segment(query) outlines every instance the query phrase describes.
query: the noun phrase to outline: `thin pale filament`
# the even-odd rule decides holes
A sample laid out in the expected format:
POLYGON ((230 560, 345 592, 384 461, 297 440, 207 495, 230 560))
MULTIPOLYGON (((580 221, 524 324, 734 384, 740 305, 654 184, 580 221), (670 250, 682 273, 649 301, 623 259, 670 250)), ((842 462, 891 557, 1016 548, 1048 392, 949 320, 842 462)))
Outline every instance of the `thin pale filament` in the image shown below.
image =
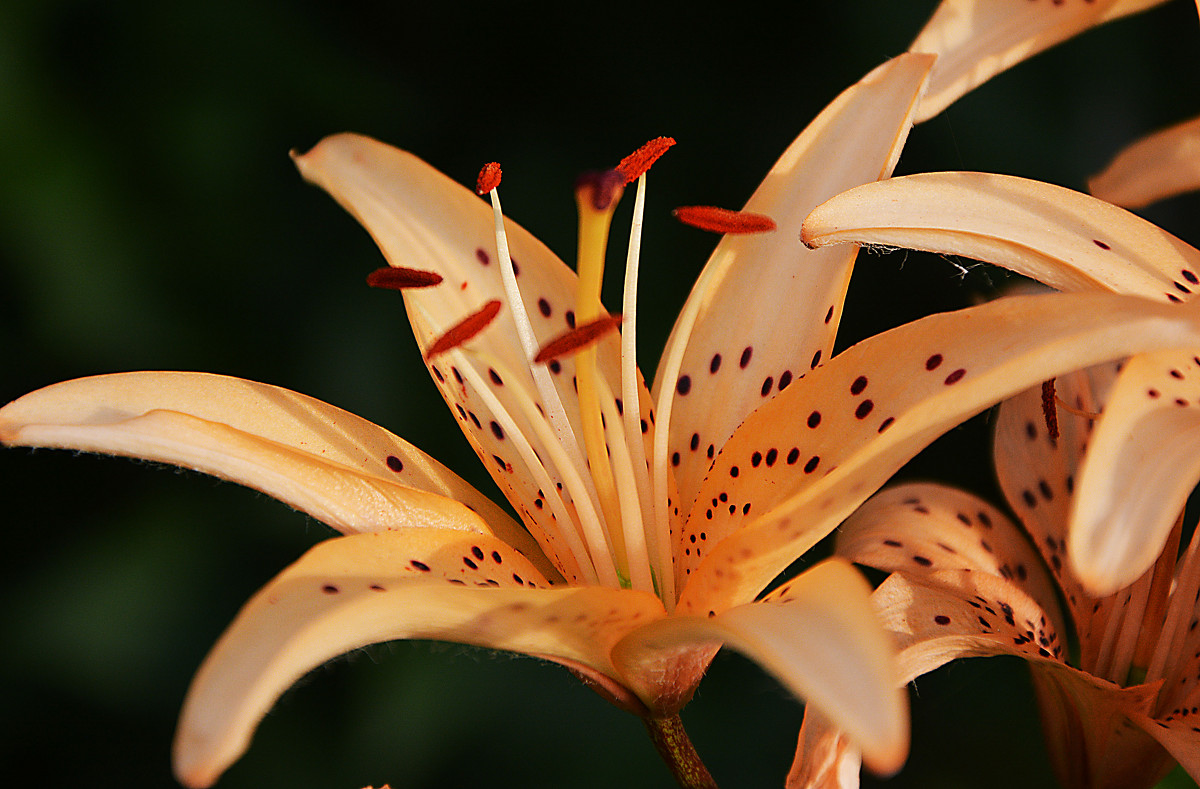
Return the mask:
POLYGON ((1150 683, 1166 676, 1168 662, 1172 656, 1178 656, 1178 651, 1186 635, 1186 623, 1193 615, 1197 593, 1200 589, 1200 539, 1193 535, 1180 566, 1165 621, 1147 669, 1146 682, 1150 683))

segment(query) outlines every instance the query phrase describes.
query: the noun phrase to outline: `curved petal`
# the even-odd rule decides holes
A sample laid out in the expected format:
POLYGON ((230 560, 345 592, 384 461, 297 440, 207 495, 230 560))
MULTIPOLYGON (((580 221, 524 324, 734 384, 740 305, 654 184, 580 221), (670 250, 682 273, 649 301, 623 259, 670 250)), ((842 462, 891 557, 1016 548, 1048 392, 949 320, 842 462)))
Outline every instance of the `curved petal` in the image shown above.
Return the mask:
POLYGON ((744 207, 746 211, 769 215, 778 226, 773 232, 724 236, 697 281, 663 352, 654 387, 655 398, 674 397, 671 406, 658 409, 670 417, 669 456, 680 459, 675 470, 683 509, 688 508, 711 460, 707 447, 719 448, 747 414, 831 352, 856 251, 847 249, 814 253, 798 242, 800 225, 812 207, 847 188, 890 175, 911 125, 911 115, 931 63, 929 56, 906 55, 880 66, 834 100, 788 148, 744 207))
POLYGON ((1062 589, 1081 642, 1081 666, 1090 669, 1103 638, 1110 612, 1121 609, 1114 600, 1097 600, 1068 568, 1067 547, 1069 514, 1079 486, 1079 471, 1087 444, 1091 441, 1094 421, 1085 414, 1099 414, 1117 367, 1112 363, 1056 378, 1054 422, 1058 435, 1054 439, 1047 424, 1043 388, 1039 386, 1020 393, 1002 403, 996 417, 994 459, 998 482, 1012 510, 1016 513, 1062 589))
POLYGON ((616 674, 608 658, 612 645, 633 628, 666 613, 653 594, 595 587, 552 589, 531 564, 505 544, 487 536, 432 529, 354 534, 320 543, 255 595, 214 647, 194 679, 183 708, 174 746, 175 772, 183 783, 196 787, 209 786, 246 748, 253 730, 277 697, 307 671, 338 655, 375 642, 415 638, 453 641, 581 664, 609 677, 616 674))
POLYGON ((1104 0, 1081 2, 1013 2, 1009 0, 944 0, 910 47, 910 51, 937 54, 939 59, 931 76, 929 89, 919 108, 917 123, 934 117, 958 98, 1002 71, 1076 34, 1101 23, 1160 4, 1163 0, 1104 0))
POLYGON ((904 683, 958 658, 1001 655, 1013 655, 1030 660, 1063 665, 1065 645, 1058 637, 1043 609, 1014 583, 990 575, 959 570, 934 572, 920 579, 903 572, 893 573, 873 593, 872 602, 886 630, 894 636, 900 650, 898 661, 904 683))
POLYGON ((313 398, 278 387, 220 375, 178 372, 136 372, 91 377, 59 383, 26 395, 0 409, 0 441, 8 445, 66 448, 136 457, 190 468, 260 490, 344 533, 417 526, 462 529, 492 534, 506 541, 540 565, 543 572, 554 573, 535 542, 496 505, 432 457, 373 423, 313 398))
POLYGON ((1089 191, 1098 198, 1129 208, 1138 208, 1165 198, 1200 188, 1200 118, 1195 118, 1146 136, 1122 151, 1105 169, 1088 181, 1089 191))
POLYGON ((680 610, 718 610, 751 599, 805 550, 827 534, 907 461, 946 429, 1029 385, 1068 371, 1148 349, 1196 345, 1200 322, 1197 307, 1168 305, 1110 294, 1054 294, 1008 298, 965 310, 928 317, 863 341, 759 408, 741 426, 718 457, 684 529, 688 547, 695 549, 680 563, 690 575, 680 610))
POLYGON ((1200 359, 1193 351, 1148 353, 1129 359, 1119 375, 1089 442, 1071 512, 1068 553, 1075 575, 1095 594, 1110 594, 1134 581, 1154 564, 1200 475, 1200 359))
POLYGON ((860 789, 861 754, 848 741, 845 735, 834 727, 814 709, 806 708, 793 763, 787 775, 786 789, 860 789))
POLYGON ((817 246, 848 242, 910 248, 972 258, 1000 265, 1064 291, 1100 289, 1180 302, 1200 287, 1200 252, 1167 232, 1129 212, 1088 195, 1033 180, 985 173, 924 173, 856 187, 819 206, 803 224, 804 243, 817 246))
MULTIPOLYGON (((1130 719, 1167 751, 1172 759, 1178 762, 1194 781, 1200 782, 1200 735, 1195 718, 1175 715, 1165 718, 1155 718, 1134 713, 1129 715, 1130 719)), ((1170 759, 1164 767, 1160 768, 1164 772, 1171 768, 1170 759)))
POLYGON ((847 563, 833 558, 801 574, 756 603, 739 606, 711 616, 679 616, 658 620, 632 633, 615 647, 613 659, 628 677, 641 676, 640 666, 662 652, 720 641, 753 659, 850 736, 873 771, 891 774, 903 763, 908 747, 907 698, 896 678, 891 647, 876 623, 869 599, 870 589, 864 578, 847 563))
POLYGON ((1049 616, 1056 631, 1067 632, 1058 609, 1056 589, 1038 556, 1018 527, 1002 512, 970 493, 934 483, 911 483, 886 489, 866 502, 838 530, 837 553, 851 561, 888 572, 900 572, 919 579, 954 569, 989 575, 1011 582, 1033 598, 1049 616))

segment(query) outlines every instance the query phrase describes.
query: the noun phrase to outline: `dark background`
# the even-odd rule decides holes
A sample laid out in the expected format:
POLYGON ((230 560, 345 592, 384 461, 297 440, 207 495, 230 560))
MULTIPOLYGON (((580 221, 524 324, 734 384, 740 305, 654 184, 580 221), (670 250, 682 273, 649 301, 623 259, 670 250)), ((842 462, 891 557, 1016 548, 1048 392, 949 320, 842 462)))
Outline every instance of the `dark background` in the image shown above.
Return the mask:
MULTIPOLYGON (((570 261, 575 251, 571 180, 581 171, 610 165, 648 138, 669 133, 680 143, 654 170, 642 265, 642 310, 643 359, 653 360, 714 239, 674 224, 667 209, 680 204, 740 205, 788 142, 843 88, 908 45, 935 5, 934 0, 677 4, 429 3, 214 0, 207 2, 6 1, 0 11, 0 403, 65 377, 135 369, 194 369, 232 374, 293 388, 357 412, 412 440, 486 489, 492 489, 421 368, 397 300, 364 287, 363 276, 382 262, 367 236, 326 195, 302 183, 285 154, 339 130, 361 131, 412 150, 460 181, 470 182, 484 161, 503 162, 505 210, 570 261)), ((169 739, 190 675, 243 600, 328 531, 254 491, 124 460, 16 450, 0 452, 5 545, 0 563, 0 774, 54 786, 169 786, 169 739)), ((450 645, 399 642, 361 651, 314 673, 276 707, 221 787, 502 786, 670 786, 636 719, 608 706, 557 666, 450 645)), ((913 133, 898 172, 974 168, 1034 177, 1076 188, 1133 137, 1200 112, 1196 7, 1177 0, 1154 11, 1095 30, 996 79, 913 133)), ((1022 664, 997 659, 956 663, 917 683, 911 765, 889 786, 1052 786, 1022 664)), ((780 786, 791 759, 801 708, 747 660, 722 655, 683 717, 722 787, 780 786)), ((1007 279, 981 266, 963 275, 947 260, 899 253, 863 256, 851 289, 842 345, 927 312, 967 305, 1007 279)), ((948 479, 992 495, 984 418, 938 442, 904 474, 948 479)), ((1200 241, 1200 201, 1181 197, 1147 214, 1190 242, 1200 241)))

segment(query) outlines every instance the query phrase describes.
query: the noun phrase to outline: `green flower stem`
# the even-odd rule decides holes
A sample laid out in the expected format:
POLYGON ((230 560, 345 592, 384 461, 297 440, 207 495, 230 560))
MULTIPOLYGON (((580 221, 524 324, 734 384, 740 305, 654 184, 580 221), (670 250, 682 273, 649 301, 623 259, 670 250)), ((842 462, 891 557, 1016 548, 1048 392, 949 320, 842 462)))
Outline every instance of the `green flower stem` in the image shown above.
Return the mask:
POLYGON ((684 789, 717 789, 717 785, 701 760, 686 732, 680 718, 677 714, 669 717, 643 717, 643 721, 653 743, 661 756, 671 770, 679 785, 684 789))

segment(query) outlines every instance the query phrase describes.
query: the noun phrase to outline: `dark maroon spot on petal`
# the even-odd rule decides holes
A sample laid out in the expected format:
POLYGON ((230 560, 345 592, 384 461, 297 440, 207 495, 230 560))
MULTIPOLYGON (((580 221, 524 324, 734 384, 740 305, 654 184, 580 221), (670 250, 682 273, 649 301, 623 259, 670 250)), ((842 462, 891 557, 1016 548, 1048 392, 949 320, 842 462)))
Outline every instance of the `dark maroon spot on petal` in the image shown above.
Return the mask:
POLYGON ((868 384, 868 379, 864 376, 858 376, 852 383, 850 387, 850 393, 853 395, 858 395, 865 389, 868 384))
POLYGON ((784 390, 793 380, 793 374, 789 371, 784 371, 779 378, 778 387, 780 391, 784 390))
POLYGON ((772 376, 768 376, 764 381, 761 387, 761 395, 765 397, 769 394, 773 386, 774 380, 772 376))
POLYGON ((538 300, 538 308, 543 317, 549 318, 552 313, 551 306, 545 297, 538 300))
POLYGON ((1043 497, 1048 501, 1053 500, 1053 492, 1047 481, 1043 479, 1038 481, 1038 488, 1043 497))
POLYGON ((1093 243, 1100 248, 1104 250, 1109 250, 1111 249, 1110 245, 1098 239, 1093 239, 1093 243))
POLYGON ((499 386, 503 385, 503 381, 500 375, 493 369, 489 368, 488 372, 491 380, 493 384, 499 386))
POLYGON ((1172 369, 1169 373, 1171 376, 1177 379, 1184 379, 1184 374, 1180 371, 1176 369, 1172 369))
POLYGON ((794 465, 798 460, 800 453, 798 448, 793 447, 788 453, 786 459, 787 465, 794 465))
POLYGON ((1173 303, 1182 303, 1182 299, 1172 293, 1166 293, 1166 298, 1173 303))
POLYGON ((861 420, 871 413, 874 405, 872 400, 866 399, 861 402, 856 409, 855 414, 856 418, 861 420))
POLYGON ((327 584, 322 586, 322 591, 327 594, 335 594, 340 592, 340 588, 335 585, 331 584, 327 584))
POLYGON ((478 564, 469 557, 463 557, 463 563, 471 569, 478 569, 478 564))
POLYGON ((902 547, 902 542, 892 539, 884 539, 884 544, 891 547, 902 547))
POLYGON ((693 433, 689 445, 691 450, 694 451, 698 449, 700 440, 698 433, 693 433))
POLYGON ((815 369, 820 363, 822 356, 822 350, 817 350, 813 356, 810 363, 810 369, 815 369))
POLYGON ((953 385, 962 379, 966 375, 966 370, 962 368, 959 368, 947 376, 944 382, 947 385, 953 385))
POLYGON ((758 467, 761 463, 763 459, 763 454, 757 451, 752 454, 751 463, 752 467, 758 467))
POLYGON ((925 567, 929 567, 933 564, 932 560, 926 557, 919 555, 914 555, 912 558, 913 561, 919 565, 925 567))
POLYGON ((497 551, 493 551, 491 554, 492 560, 498 564, 502 563, 502 558, 501 554, 497 551))
POLYGON ((1151 398, 1151 399, 1155 399, 1159 398, 1162 394, 1157 390, 1152 388, 1147 390, 1147 396, 1151 398))
POLYGON ((833 316, 834 311, 834 307, 832 304, 828 309, 827 313, 824 319, 824 323, 827 325, 829 324, 833 316))
POLYGON ((747 346, 741 354, 739 364, 740 368, 745 369, 748 365, 751 359, 753 350, 751 346, 747 346))
POLYGON ((673 467, 679 467, 681 460, 681 456, 679 452, 673 452, 671 459, 671 463, 673 467))
POLYGON ((707 448, 706 455, 709 460, 713 459, 715 454, 715 445, 710 443, 707 448))
POLYGON ((689 375, 681 375, 677 382, 677 392, 681 395, 686 395, 690 392, 691 386, 691 381, 689 375))
POLYGON ((740 471, 738 466, 732 466, 730 470, 730 476, 735 478, 739 476, 740 471))
POLYGON ((484 556, 483 550, 477 546, 473 546, 471 549, 471 552, 474 557, 479 560, 483 560, 484 556))
POLYGON ((776 448, 772 448, 768 450, 765 456, 765 459, 768 467, 773 466, 776 461, 778 456, 778 452, 776 448))
POLYGON ((812 456, 807 462, 804 467, 804 473, 812 473, 818 467, 820 460, 820 456, 812 456))
POLYGON ((387 590, 382 585, 376 584, 370 584, 369 589, 373 591, 377 591, 381 592, 387 590))
POLYGON ((1185 269, 1181 271, 1181 275, 1191 284, 1200 284, 1200 280, 1195 273, 1190 270, 1185 269))
POLYGON ((576 319, 575 314, 573 310, 567 310, 565 314, 565 319, 567 324, 569 328, 575 328, 576 323, 576 319))
POLYGON ((951 620, 949 616, 943 615, 937 615, 933 618, 936 624, 944 626, 949 624, 951 620))
POLYGON ((444 382, 444 378, 442 373, 440 371, 436 366, 431 366, 430 368, 438 382, 444 382))
POLYGON ((430 572, 430 567, 426 564, 418 560, 414 559, 410 563, 413 568, 422 572, 430 572))
POLYGON ((1032 507, 1036 506, 1036 498, 1032 491, 1028 490, 1024 490, 1022 493, 1022 499, 1028 507, 1032 507))
POLYGON ((710 374, 715 374, 720 369, 722 358, 719 353, 714 355, 710 361, 710 374))
POLYGON ((512 575, 513 581, 522 586, 524 583, 523 579, 516 573, 513 573, 512 575))
POLYGON ((560 361, 556 359, 552 359, 548 364, 548 368, 553 374, 557 374, 561 373, 562 367, 560 361))
POLYGON ((490 421, 490 427, 492 432, 495 438, 502 440, 504 437, 504 433, 500 425, 495 421, 490 421))
POLYGON ((895 419, 894 417, 887 417, 880 425, 877 432, 881 433, 888 429, 894 423, 895 419))
POLYGON ((932 371, 941 365, 943 361, 943 356, 940 354, 933 354, 925 361, 925 367, 927 371, 932 371))
POLYGON ((404 465, 401 459, 393 455, 389 455, 386 459, 386 463, 389 469, 397 473, 403 472, 404 465))
POLYGON ((484 265, 490 265, 490 257, 486 251, 482 248, 477 248, 475 252, 476 257, 479 262, 484 265))
POLYGON ((820 423, 822 418, 820 412, 814 410, 808 417, 807 424, 809 428, 816 428, 820 423))

